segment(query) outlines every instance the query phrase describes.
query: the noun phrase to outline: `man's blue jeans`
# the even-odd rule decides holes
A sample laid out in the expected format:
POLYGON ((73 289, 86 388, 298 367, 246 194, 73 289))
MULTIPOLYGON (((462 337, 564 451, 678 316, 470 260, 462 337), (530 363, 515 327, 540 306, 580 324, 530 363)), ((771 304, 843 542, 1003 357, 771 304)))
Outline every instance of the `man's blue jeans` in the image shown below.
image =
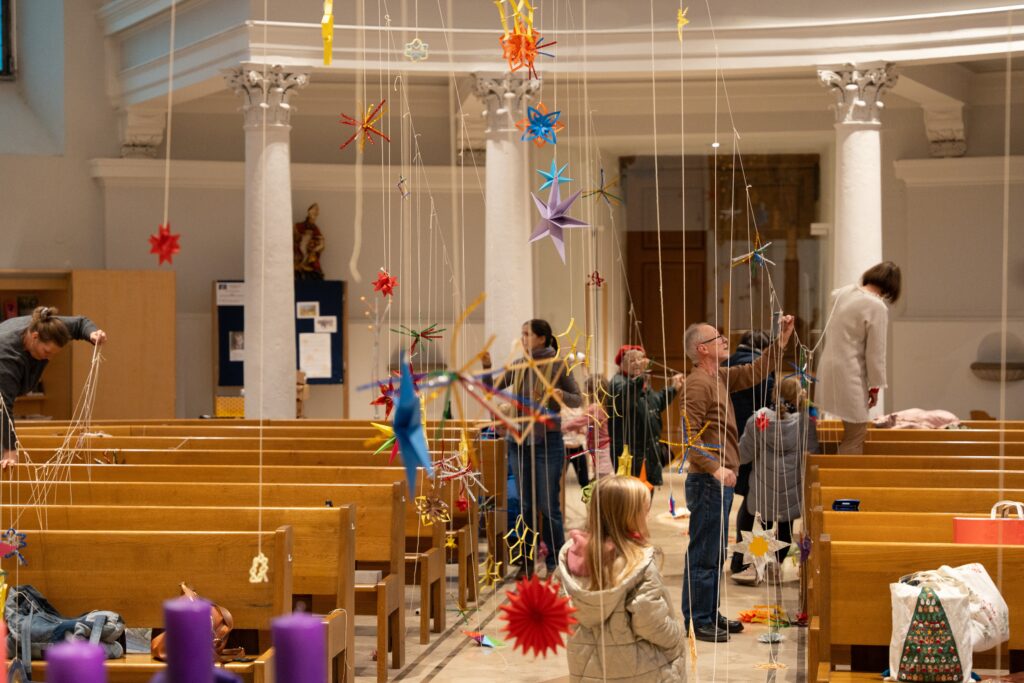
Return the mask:
MULTIPOLYGON (((549 551, 545 560, 548 570, 554 569, 559 551, 564 543, 563 517, 560 502, 560 488, 565 455, 562 434, 556 431, 546 431, 543 439, 531 444, 528 439, 521 445, 509 440, 508 457, 519 493, 521 514, 527 526, 533 529, 538 522, 541 526, 540 534, 549 551), (536 495, 534 495, 534 463, 536 463, 536 495), (535 511, 543 517, 543 521, 535 522, 535 511)), ((523 547, 524 557, 529 553, 529 548, 523 547)))
POLYGON ((683 577, 682 609, 684 620, 688 626, 692 617, 694 628, 717 623, 718 618, 719 586, 728 538, 728 519, 734 492, 732 487, 723 488, 717 478, 705 473, 689 473, 685 483, 686 504, 690 511, 689 536, 686 565, 683 577))

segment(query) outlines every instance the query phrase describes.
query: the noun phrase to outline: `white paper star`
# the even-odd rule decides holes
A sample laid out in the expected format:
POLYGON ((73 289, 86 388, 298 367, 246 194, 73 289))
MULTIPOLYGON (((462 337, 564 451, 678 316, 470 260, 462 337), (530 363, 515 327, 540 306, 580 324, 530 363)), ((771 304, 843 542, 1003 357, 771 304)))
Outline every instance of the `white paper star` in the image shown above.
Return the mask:
POLYGON ((741 531, 742 541, 732 546, 732 552, 743 552, 743 561, 752 565, 755 569, 758 581, 762 580, 765 575, 765 568, 772 563, 777 563, 776 552, 791 545, 776 538, 776 529, 767 530, 763 528, 760 513, 755 513, 754 531, 741 531))

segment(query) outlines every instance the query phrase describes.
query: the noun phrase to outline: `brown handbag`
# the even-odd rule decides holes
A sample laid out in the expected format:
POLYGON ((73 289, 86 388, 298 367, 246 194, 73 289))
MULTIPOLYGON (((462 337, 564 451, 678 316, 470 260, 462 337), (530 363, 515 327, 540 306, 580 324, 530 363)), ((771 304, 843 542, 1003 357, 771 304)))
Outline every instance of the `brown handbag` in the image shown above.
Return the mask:
MULTIPOLYGON (((233 617, 227 609, 211 602, 211 631, 213 648, 217 657, 231 659, 244 656, 244 648, 236 648, 226 649, 228 637, 233 628, 233 617)), ((151 654, 156 660, 166 661, 166 631, 154 637, 151 642, 151 654)), ((183 597, 193 601, 201 598, 194 590, 185 583, 181 583, 180 588, 183 597)))

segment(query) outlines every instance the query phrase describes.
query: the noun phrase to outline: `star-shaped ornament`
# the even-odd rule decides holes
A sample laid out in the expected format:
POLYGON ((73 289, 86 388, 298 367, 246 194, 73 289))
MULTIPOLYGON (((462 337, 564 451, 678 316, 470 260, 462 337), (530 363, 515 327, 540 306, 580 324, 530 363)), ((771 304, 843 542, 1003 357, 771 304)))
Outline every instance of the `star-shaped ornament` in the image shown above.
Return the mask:
POLYGON ((571 604, 569 597, 560 595, 558 584, 552 582, 552 576, 542 582, 535 575, 528 579, 521 579, 513 590, 507 593, 508 603, 500 605, 501 619, 506 620, 505 631, 515 642, 515 649, 522 649, 524 654, 534 653, 546 655, 549 650, 554 653, 564 644, 564 636, 571 632, 576 620, 572 615, 576 610, 571 604))
POLYGON ((158 233, 149 237, 151 248, 149 253, 159 255, 158 265, 162 265, 165 262, 173 264, 173 256, 180 252, 180 234, 172 234, 170 231, 170 224, 159 224, 158 233))
POLYGON ((537 172, 547 180, 540 186, 539 190, 543 190, 549 187, 554 183, 560 183, 571 182, 573 178, 563 177, 562 175, 566 170, 568 163, 561 166, 561 168, 557 168, 556 162, 552 159, 550 170, 546 171, 538 169, 537 172))
POLYGON ((407 59, 413 62, 418 62, 425 61, 429 55, 429 44, 424 42, 418 37, 417 37, 405 45, 404 54, 407 59))
POLYGON ((595 270, 588 276, 587 285, 599 288, 602 286, 606 279, 602 277, 599 272, 595 270))
POLYGON ((557 144, 557 133, 564 129, 564 125, 558 122, 561 112, 557 111, 549 113, 544 103, 538 103, 538 107, 528 107, 528 117, 516 122, 516 127, 522 132, 521 141, 533 141, 539 148, 548 143, 557 144))
POLYGON ((677 33, 679 42, 681 43, 683 38, 682 35, 683 29, 690 21, 686 16, 689 7, 686 8, 678 9, 677 14, 677 33))
POLYGON ((775 552, 791 545, 777 539, 775 528, 768 530, 763 527, 760 513, 755 513, 754 531, 741 531, 742 542, 733 545, 732 551, 743 554, 743 561, 752 565, 755 569, 758 581, 762 580, 765 575, 765 568, 772 563, 777 563, 775 552))
POLYGON ((602 166, 599 172, 600 176, 600 183, 598 187, 592 190, 586 191, 583 195, 584 198, 595 197, 601 197, 609 207, 624 203, 623 198, 615 194, 611 191, 619 182, 619 177, 617 176, 610 181, 606 181, 605 175, 605 171, 602 166))
POLYGON ((565 214, 580 195, 579 190, 566 200, 562 200, 560 196, 559 183, 552 183, 547 204, 538 198, 535 194, 531 193, 541 217, 532 234, 529 241, 534 242, 548 235, 554 243, 563 263, 565 263, 564 233, 565 229, 590 227, 583 221, 565 214))
POLYGON ((397 278, 392 276, 382 268, 379 272, 377 278, 373 284, 375 292, 379 292, 385 297, 393 295, 393 291, 398 285, 397 278))
POLYGON ((344 125, 353 126, 356 130, 348 140, 339 147, 344 149, 362 134, 363 136, 360 142, 360 151, 364 150, 367 141, 375 145, 372 135, 376 135, 389 142, 390 138, 381 130, 376 127, 377 122, 381 119, 385 111, 386 100, 382 100, 378 105, 370 105, 362 119, 357 119, 349 115, 342 113, 340 123, 344 125))
POLYGON ((385 410, 385 419, 389 419, 394 406, 393 394, 395 393, 395 388, 392 379, 387 386, 382 382, 379 383, 379 387, 380 395, 370 402, 370 405, 379 406, 384 406, 385 410))
POLYGON ((755 419, 755 424, 759 432, 763 432, 766 431, 770 423, 768 416, 765 411, 759 411, 755 419))

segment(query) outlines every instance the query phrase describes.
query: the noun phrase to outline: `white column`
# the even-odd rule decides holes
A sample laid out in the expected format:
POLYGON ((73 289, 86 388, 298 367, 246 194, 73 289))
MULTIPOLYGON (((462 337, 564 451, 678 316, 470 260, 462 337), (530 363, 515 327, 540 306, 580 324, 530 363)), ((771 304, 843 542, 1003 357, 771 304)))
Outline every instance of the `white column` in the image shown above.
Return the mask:
POLYGON ((532 252, 528 241, 534 217, 529 212, 530 201, 527 168, 529 157, 529 144, 520 140, 521 133, 514 124, 525 117, 530 97, 539 91, 540 82, 509 74, 495 77, 477 76, 473 92, 484 102, 486 122, 485 257, 485 285, 487 296, 485 307, 485 336, 496 335, 494 354, 496 362, 502 362, 511 344, 520 338, 522 323, 534 317, 532 252))
POLYGON ((265 70, 259 68, 235 69, 225 75, 228 85, 243 98, 245 141, 245 362, 244 367, 246 418, 291 419, 296 417, 296 371, 294 279, 292 249, 292 207, 290 177, 290 96, 308 82, 308 74, 284 72, 280 66, 265 70))
POLYGON ((820 82, 830 89, 836 97, 835 215, 833 237, 833 287, 857 282, 866 269, 882 260, 882 234, 880 116, 883 106, 882 95, 896 84, 897 75, 893 64, 882 63, 862 66, 847 65, 836 69, 819 69, 820 82))

